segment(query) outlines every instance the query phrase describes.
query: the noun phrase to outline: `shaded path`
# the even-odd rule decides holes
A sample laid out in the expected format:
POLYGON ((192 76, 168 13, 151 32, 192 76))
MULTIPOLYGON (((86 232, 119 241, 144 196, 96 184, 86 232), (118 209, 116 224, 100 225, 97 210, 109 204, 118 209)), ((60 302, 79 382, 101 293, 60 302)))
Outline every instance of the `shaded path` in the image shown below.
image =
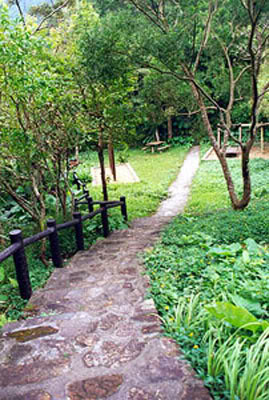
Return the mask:
POLYGON ((140 252, 153 245, 158 238, 162 229, 177 212, 180 199, 180 208, 187 199, 187 192, 195 169, 198 165, 198 149, 194 148, 189 153, 181 170, 186 172, 176 181, 177 189, 172 191, 170 200, 163 203, 155 216, 134 221, 129 229, 112 233, 108 239, 99 241, 87 251, 77 253, 66 268, 55 270, 45 288, 34 293, 28 307, 28 314, 33 318, 5 326, 0 343, 0 400, 95 400, 100 399, 121 400, 207 400, 211 397, 185 361, 179 359, 178 347, 173 341, 161 335, 162 328, 152 300, 145 300, 145 295, 149 282, 147 277, 142 275, 143 265, 137 256, 140 252), (185 190, 178 195, 183 185, 185 190), (190 177, 186 181, 186 174, 190 177))

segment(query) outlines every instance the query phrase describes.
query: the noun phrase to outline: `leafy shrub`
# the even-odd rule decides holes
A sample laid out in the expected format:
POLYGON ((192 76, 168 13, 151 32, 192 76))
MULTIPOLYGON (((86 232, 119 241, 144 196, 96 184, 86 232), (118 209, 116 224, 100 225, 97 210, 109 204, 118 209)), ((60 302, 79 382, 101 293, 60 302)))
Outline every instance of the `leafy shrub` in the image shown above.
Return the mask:
POLYGON ((252 239, 248 239, 240 243, 218 244, 216 239, 202 232, 179 236, 175 235, 169 237, 169 232, 174 231, 179 221, 177 218, 165 233, 161 241, 153 251, 146 252, 144 256, 148 273, 151 279, 150 295, 153 297, 168 334, 178 341, 183 352, 212 391, 216 398, 233 399, 241 398, 247 400, 265 399, 266 385, 267 380, 265 371, 268 367, 269 357, 264 353, 264 363, 257 366, 262 378, 252 392, 256 395, 252 398, 245 387, 242 397, 238 397, 246 378, 241 378, 241 374, 231 375, 226 365, 232 365, 233 354, 237 354, 240 359, 240 367, 243 374, 251 373, 248 378, 254 380, 256 372, 253 368, 250 373, 252 358, 247 359, 247 352, 256 342, 256 348, 260 348, 259 339, 262 330, 266 333, 263 337, 263 346, 265 351, 269 344, 267 336, 269 332, 269 287, 268 283, 269 265, 269 254, 267 250, 260 246, 252 239), (221 368, 216 372, 217 366, 212 367, 215 359, 210 361, 209 357, 213 349, 209 350, 213 345, 215 354, 221 353, 221 368), (210 372, 209 365, 214 369, 215 373, 210 372), (232 378, 239 386, 232 385, 232 378), (235 346, 239 352, 234 353, 235 346), (262 388, 264 392, 259 392, 262 388))
POLYGON ((126 163, 127 163, 130 156, 129 149, 128 145, 124 144, 120 148, 118 152, 117 153, 117 162, 121 163, 119 164, 126 163))
MULTIPOLYGON (((195 180, 186 213, 175 218, 164 234, 161 241, 154 250, 145 254, 147 269, 151 279, 150 295, 153 297, 168 334, 178 341, 184 354, 210 389, 215 399, 225 399, 264 400, 268 398, 269 338, 268 320, 269 316, 269 286, 268 282, 269 266, 269 254, 267 248, 269 229, 269 214, 267 205, 269 186, 268 160, 251 160, 252 185, 254 197, 247 209, 240 212, 231 209, 224 180, 217 162, 203 162, 195 180)), ((238 161, 231 160, 233 176, 240 193, 240 167, 238 161)))

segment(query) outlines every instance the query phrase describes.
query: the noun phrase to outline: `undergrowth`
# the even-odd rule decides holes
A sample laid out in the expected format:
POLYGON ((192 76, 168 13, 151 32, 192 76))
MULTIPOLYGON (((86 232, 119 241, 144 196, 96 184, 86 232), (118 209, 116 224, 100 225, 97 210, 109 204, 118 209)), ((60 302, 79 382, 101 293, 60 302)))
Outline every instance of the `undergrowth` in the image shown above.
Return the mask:
MULTIPOLYGON (((185 214, 174 219, 155 248, 144 254, 147 271, 151 279, 150 295, 154 300, 165 327, 166 333, 178 342, 182 351, 210 390, 214 400, 265 400, 269 398, 269 255, 267 248, 269 230, 268 189, 268 161, 260 160, 252 160, 251 165, 253 180, 253 200, 247 209, 241 212, 230 209, 221 171, 214 162, 203 162, 195 180, 190 201, 185 214)), ((239 184, 239 163, 232 161, 233 174, 239 184)))

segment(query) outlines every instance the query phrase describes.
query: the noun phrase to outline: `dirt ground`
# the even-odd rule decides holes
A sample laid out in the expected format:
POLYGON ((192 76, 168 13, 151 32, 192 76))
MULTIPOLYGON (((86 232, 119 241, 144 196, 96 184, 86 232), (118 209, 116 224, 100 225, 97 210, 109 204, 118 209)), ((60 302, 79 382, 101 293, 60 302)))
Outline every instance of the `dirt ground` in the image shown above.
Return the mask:
MULTIPOLYGON (((110 168, 105 168, 107 180, 110 183, 127 183, 138 182, 140 181, 137 175, 132 167, 129 163, 124 163, 126 164, 122 164, 116 165, 116 181, 113 180, 113 177, 110 168)), ((93 186, 102 184, 101 183, 101 172, 100 168, 96 167, 95 167, 91 169, 91 173, 93 180, 92 182, 93 186)))
MULTIPOLYGON (((260 145, 255 145, 251 150, 250 154, 250 158, 258 158, 269 159, 269 143, 265 143, 264 146, 264 151, 262 152, 260 145)), ((209 161, 212 160, 217 160, 217 157, 212 147, 206 154, 203 158, 203 160, 209 161)), ((239 158, 241 157, 240 153, 234 158, 239 158)))

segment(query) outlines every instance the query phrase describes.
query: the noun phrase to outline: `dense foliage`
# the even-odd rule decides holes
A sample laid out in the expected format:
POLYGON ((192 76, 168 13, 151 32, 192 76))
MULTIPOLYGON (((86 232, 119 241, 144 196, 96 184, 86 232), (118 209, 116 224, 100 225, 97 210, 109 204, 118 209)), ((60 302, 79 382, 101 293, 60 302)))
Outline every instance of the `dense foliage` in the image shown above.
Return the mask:
MULTIPOLYGON (((227 198, 221 170, 216 167, 216 162, 203 162, 195 179, 190 200, 185 214, 176 218, 164 234, 162 240, 153 251, 148 251, 145 255, 147 270, 151 280, 150 294, 153 298, 163 321, 166 333, 178 342, 184 354, 210 389, 215 399, 264 400, 268 398, 268 366, 269 326, 268 245, 268 209, 265 204, 268 197, 268 161, 257 159, 250 162, 257 183, 256 196, 246 211, 240 213, 227 209, 227 198), (258 192, 258 184, 263 190, 258 192), (207 179, 210 173, 211 182, 207 179)), ((234 174, 239 174, 239 161, 232 161, 234 174)))
POLYGON ((142 0, 130 0, 129 2, 134 8, 107 15, 90 32, 86 32, 82 39, 83 56, 89 66, 94 71, 96 79, 106 82, 128 71, 138 71, 147 91, 140 90, 148 104, 147 111, 155 125, 161 124, 166 116, 168 123, 168 136, 171 137, 171 120, 173 115, 188 114, 199 114, 206 133, 221 164, 233 209, 243 209, 248 205, 251 195, 251 180, 248 166, 249 162, 249 154, 256 137, 260 105, 269 88, 266 78, 263 86, 259 84, 260 73, 267 52, 268 28, 268 3, 263 0, 259 2, 252 1, 228 0, 224 2, 197 0, 189 2, 179 0, 176 4, 162 1, 154 3, 142 0), (226 156, 229 140, 234 141, 240 148, 242 155, 242 178, 244 182, 242 195, 238 197, 226 156), (234 137, 233 131, 234 123, 243 117, 250 125, 248 135, 244 140, 234 137), (216 121, 224 132, 222 143, 217 142, 215 132, 216 121), (171 95, 166 96, 172 84, 171 95))

